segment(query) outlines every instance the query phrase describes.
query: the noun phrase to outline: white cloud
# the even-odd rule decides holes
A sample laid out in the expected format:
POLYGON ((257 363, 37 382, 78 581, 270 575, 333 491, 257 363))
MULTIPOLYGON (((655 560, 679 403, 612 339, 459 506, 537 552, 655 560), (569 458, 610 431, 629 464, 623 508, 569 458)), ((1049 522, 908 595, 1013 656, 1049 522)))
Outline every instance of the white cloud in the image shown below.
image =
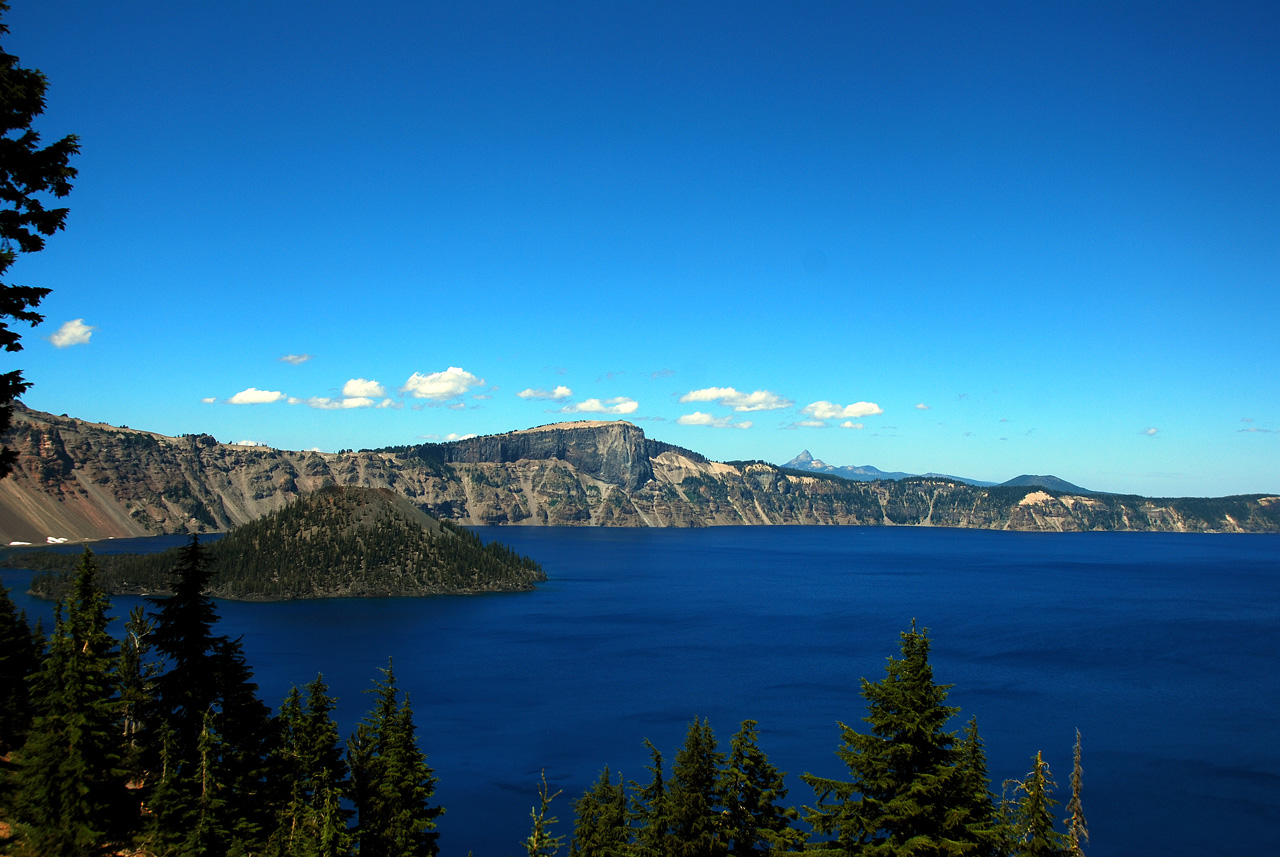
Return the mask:
POLYGON ((232 442, 230 445, 249 447, 265 447, 267 444, 253 440, 240 440, 232 442))
POLYGON ((231 404, 260 404, 273 403, 286 398, 282 392, 261 390, 251 387, 234 395, 227 401, 231 404))
POLYGON ((1160 429, 1153 427, 1149 427, 1141 433, 1146 436, 1153 437, 1157 435, 1160 429))
POLYGON ((213 403, 217 401, 216 397, 205 397, 201 399, 201 402, 206 404, 213 403))
POLYGON ((841 424, 841 428, 860 430, 864 428, 864 424, 860 423, 856 423, 851 421, 846 421, 841 424))
POLYGON ((562 385, 558 385, 553 391, 549 391, 541 389, 528 388, 516 394, 519 398, 528 399, 551 400, 562 400, 572 396, 572 391, 569 387, 562 385))
POLYGON ((616 397, 603 401, 598 398, 590 398, 580 403, 568 405, 560 409, 559 413, 593 413, 619 415, 632 413, 638 408, 638 401, 625 397, 616 397))
POLYGON ((929 410, 930 406, 924 403, 917 403, 914 407, 919 410, 929 410))
POLYGON ((711 387, 688 392, 678 400, 682 403, 714 401, 725 407, 731 407, 737 412, 745 412, 782 409, 794 405, 793 401, 767 390, 758 390, 748 394, 739 392, 734 388, 711 387))
POLYGON ((349 380, 344 384, 342 392, 344 397, 362 398, 377 398, 386 396, 385 388, 375 380, 368 380, 361 378, 354 378, 349 380))
POLYGON ((478 436, 474 433, 459 434, 455 433, 449 433, 443 438, 447 441, 463 440, 473 438, 478 436))
POLYGON ((398 410, 402 408, 403 404, 389 398, 385 398, 374 407, 380 409, 394 409, 398 410))
POLYGON ((875 403, 865 402, 857 402, 850 405, 844 406, 827 401, 817 401, 801 409, 801 413, 820 420, 844 418, 851 418, 855 419, 866 416, 883 414, 883 409, 875 403))
POLYGON ((332 410, 357 409, 374 407, 375 403, 373 399, 366 397, 346 397, 338 399, 327 397, 311 397, 306 399, 292 398, 288 399, 290 404, 304 404, 315 409, 332 410))
POLYGON ((679 425, 702 426, 717 428, 734 428, 747 429, 753 426, 752 421, 747 420, 739 422, 734 422, 732 416, 717 417, 701 412, 696 412, 680 416, 676 421, 679 425))
POLYGON ((92 333, 97 326, 85 325, 83 317, 66 322, 54 333, 49 337, 49 341, 57 348, 63 348, 75 345, 89 344, 92 333))
POLYGON ((307 354, 288 354, 279 358, 279 361, 288 363, 292 365, 299 365, 313 358, 313 355, 307 354))
POLYGON ((463 395, 473 388, 487 383, 482 379, 458 367, 449 367, 446 371, 425 375, 415 372, 406 382, 400 391, 408 393, 415 398, 442 401, 463 395))

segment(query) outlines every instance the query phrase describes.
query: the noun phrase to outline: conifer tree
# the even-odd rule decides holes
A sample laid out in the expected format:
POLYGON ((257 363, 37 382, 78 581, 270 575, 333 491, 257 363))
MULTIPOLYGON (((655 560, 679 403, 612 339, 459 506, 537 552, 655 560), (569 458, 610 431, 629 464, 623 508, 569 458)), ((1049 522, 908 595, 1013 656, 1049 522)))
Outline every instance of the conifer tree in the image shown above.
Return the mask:
POLYGON ((954 735, 943 728, 958 709, 944 704, 950 685, 935 684, 928 659, 929 643, 926 630, 917 632, 914 621, 910 630, 901 634, 901 659, 889 657, 885 677, 878 683, 862 679, 862 694, 868 703, 869 734, 862 734, 841 722, 842 746, 836 753, 851 771, 851 780, 843 781, 806 774, 801 778, 815 790, 817 807, 806 808, 806 817, 817 833, 836 837, 824 850, 854 854, 876 855, 969 853, 974 838, 951 804, 959 788, 954 735))
POLYGON ((964 728, 961 738, 956 747, 956 760, 957 776, 954 781, 956 792, 951 801, 956 822, 964 827, 968 834, 951 853, 967 855, 983 855, 995 853, 1000 849, 1003 839, 990 784, 984 747, 978 732, 976 718, 971 718, 964 728))
POLYGON ((158 666, 147 658, 151 648, 150 635, 154 627, 141 606, 134 606, 131 611, 120 646, 118 671, 120 683, 120 714, 122 726, 123 763, 131 781, 140 782, 144 776, 144 763, 142 757, 143 712, 150 706, 154 689, 154 681, 158 666))
POLYGON ((796 809, 780 806, 787 793, 784 783, 784 774, 775 768, 758 746, 757 721, 745 720, 731 742, 731 748, 719 787, 724 805, 724 835, 729 841, 729 852, 732 857, 760 857, 802 850, 806 836, 790 825, 799 817, 796 809))
MULTIPOLYGON (((261 702, 238 640, 232 641, 213 632, 218 616, 212 601, 206 594, 211 578, 203 547, 195 534, 180 552, 172 577, 172 596, 151 600, 156 609, 152 637, 155 650, 163 657, 165 669, 155 680, 155 691, 145 714, 148 723, 169 723, 173 745, 168 764, 175 768, 167 781, 174 813, 190 812, 197 803, 203 812, 225 812, 227 817, 216 823, 208 821, 209 828, 232 831, 235 841, 254 842, 263 837, 276 809, 264 791, 271 725, 269 709, 261 702), (200 784, 209 769, 206 752, 211 735, 217 735, 216 773, 226 792, 213 802, 200 784)), ((161 748, 152 739, 147 754, 154 768, 161 748)))
POLYGON ((28 623, 25 611, 18 611, 6 588, 0 585, 0 757, 23 743, 32 715, 32 706, 28 689, 28 679, 38 669, 43 641, 39 639, 28 623))
POLYGON ((629 854, 630 822, 627 805, 627 793, 620 775, 617 784, 612 783, 610 769, 606 766, 596 783, 574 802, 575 825, 570 844, 570 857, 625 857, 629 854))
POLYGON ((1088 842, 1089 836, 1081 801, 1082 783, 1081 738, 1078 728, 1073 756, 1073 769, 1070 780, 1071 797, 1066 806, 1067 816, 1064 822, 1067 828, 1067 844, 1069 853, 1075 857, 1083 857, 1081 840, 1088 842))
POLYGON ((292 688, 276 717, 279 742, 273 757, 273 776, 277 779, 275 800, 278 806, 275 830, 266 853, 283 857, 335 857, 349 852, 352 840, 346 824, 350 813, 343 809, 340 802, 347 787, 347 766, 342 757, 336 725, 331 716, 335 701, 329 697, 321 675, 307 686, 308 695, 305 709, 297 687, 292 688))
POLYGON ((667 794, 671 832, 669 853, 674 857, 724 857, 728 852, 728 842, 721 827, 720 769, 725 758, 719 751, 709 723, 695 719, 689 728, 684 746, 677 752, 672 769, 671 782, 667 794))
POLYGON ((1015 812, 1016 837, 1013 854, 1023 857, 1061 857, 1067 852, 1063 847, 1065 838, 1055 830, 1052 808, 1059 803, 1051 795, 1056 786, 1047 763, 1043 760, 1041 751, 1036 753, 1031 770, 1016 788, 1024 794, 1018 802, 1015 812))
POLYGON ((549 830, 559 821, 555 816, 548 816, 551 801, 562 793, 561 789, 550 795, 545 775, 545 769, 541 775, 541 782, 538 793, 539 797, 539 806, 531 809, 532 828, 530 834, 522 843, 529 857, 554 857, 563 845, 564 836, 553 836, 549 830))
POLYGON ((436 779, 416 741, 411 709, 407 697, 400 704, 390 661, 382 681, 375 681, 376 700, 373 709, 358 726, 356 732, 348 741, 348 764, 351 772, 352 798, 358 817, 356 836, 360 857, 422 857, 438 853, 435 819, 444 811, 427 803, 434 792, 436 779))
POLYGON ((632 781, 633 798, 631 818, 635 828, 634 850, 637 857, 666 857, 671 828, 667 788, 663 774, 663 756, 647 738, 644 742, 650 752, 652 764, 646 767, 651 773, 650 783, 642 788, 632 781))
MULTIPOLYGON (((68 165, 72 156, 79 151, 78 139, 72 134, 41 148, 39 134, 31 128, 34 119, 44 112, 47 80, 41 71, 19 67, 19 58, 0 49, 0 276, 5 275, 20 253, 34 253, 44 248, 45 239, 63 228, 69 209, 44 207, 49 197, 61 198, 69 194, 77 171, 68 165)), ((44 319, 35 310, 49 292, 48 288, 0 283, 0 348, 12 352, 21 351, 20 335, 9 328, 10 320, 36 325, 44 319)), ((0 437, 10 426, 14 401, 30 387, 19 369, 0 374, 0 437)), ((0 446, 0 479, 10 472, 16 459, 16 450, 0 446)), ((8 2, 0 2, 0 16, 8 11, 8 2)), ((0 35, 7 35, 9 28, 0 22, 0 35)))
POLYGON ((96 584, 97 564, 86 548, 67 597, 59 603, 49 649, 34 682, 35 721, 21 753, 16 800, 18 816, 26 826, 31 850, 47 857, 57 857, 100 853, 108 840, 119 835, 132 820, 127 818, 120 755, 115 641, 108 632, 107 599, 96 584))

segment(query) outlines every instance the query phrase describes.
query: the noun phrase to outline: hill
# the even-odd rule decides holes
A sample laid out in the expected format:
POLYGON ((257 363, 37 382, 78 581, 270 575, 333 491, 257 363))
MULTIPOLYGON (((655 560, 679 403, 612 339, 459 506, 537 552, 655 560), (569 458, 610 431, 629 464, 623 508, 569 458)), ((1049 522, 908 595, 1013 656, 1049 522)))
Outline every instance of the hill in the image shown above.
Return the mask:
MULTIPOLYGON (((435 520, 390 490, 331 486, 302 497, 256 521, 235 527, 207 547, 208 564, 214 575, 210 594, 223 598, 259 600, 363 596, 399 596, 527 590, 546 577, 536 562, 494 542, 484 546, 477 536, 450 523, 435 520)), ((102 569, 98 582, 110 593, 152 594, 166 591, 177 550, 145 555, 107 554, 97 557, 102 569)), ((11 554, 3 559, 3 565, 43 569, 32 583, 33 593, 53 598, 80 557, 74 553, 41 551, 11 554)))
POLYGON ((82 540, 172 533, 225 531, 282 508, 299 498, 331 485, 385 488, 435 518, 469 525, 694 527, 698 526, 808 524, 933 526, 1042 531, 1120 530, 1198 532, 1280 532, 1280 496, 1165 499, 1063 492, 1039 486, 975 486, 939 476, 862 482, 755 461, 713 462, 696 452, 648 438, 638 426, 622 421, 571 422, 439 444, 421 444, 334 454, 221 444, 208 435, 166 436, 19 409, 5 442, 20 453, 15 473, 0 482, 0 542, 45 542, 50 539, 82 540))
POLYGON ((1099 493, 1080 487, 1058 477, 1050 475, 1034 475, 1024 474, 999 484, 1009 487, 1040 487, 1065 493, 1084 495, 1099 493))

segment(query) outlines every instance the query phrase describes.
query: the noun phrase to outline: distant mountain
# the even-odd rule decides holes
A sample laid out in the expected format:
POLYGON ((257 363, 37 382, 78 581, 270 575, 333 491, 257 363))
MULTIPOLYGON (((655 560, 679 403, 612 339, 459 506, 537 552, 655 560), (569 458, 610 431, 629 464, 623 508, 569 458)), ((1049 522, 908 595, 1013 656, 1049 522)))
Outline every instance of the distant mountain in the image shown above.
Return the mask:
MULTIPOLYGON (((301 497, 260 519, 232 528, 224 537, 210 543, 205 551, 212 578, 210 594, 223 598, 258 600, 366 596, 399 596, 527 590, 546 577, 539 565, 498 543, 483 544, 473 533, 429 516, 403 497, 387 489, 329 486, 301 497)), ((167 591, 179 550, 142 554, 110 553, 95 557, 100 567, 98 582, 109 593, 151 594, 167 591)), ((44 549, 5 555, 0 564, 42 570, 32 583, 33 593, 56 598, 81 558, 76 554, 44 549)))
POLYGON ((998 483, 982 481, 933 472, 922 474, 914 474, 902 472, 887 472, 870 465, 856 466, 835 466, 814 458, 807 449, 781 467, 804 471, 825 473, 854 481, 897 480, 919 476, 929 478, 941 478, 981 487, 993 487, 998 483))
POLYGON ((690 450, 648 438, 638 426, 622 421, 568 422, 438 444, 420 444, 331 454, 223 444, 205 433, 171 437, 19 408, 4 443, 19 453, 14 473, 0 481, 0 543, 31 543, 230 530, 333 485, 386 489, 432 517, 468 525, 682 527, 799 524, 807 525, 918 526, 1048 531, 1114 530, 1196 532, 1280 532, 1280 494, 1213 498, 1165 498, 1067 493, 1041 486, 977 486, 949 477, 911 476, 864 468, 859 480, 822 469, 803 470, 756 461, 716 462, 690 450))
POLYGON ((1059 492, 1078 495, 1090 495, 1098 493, 1078 486, 1052 475, 1032 475, 1024 474, 999 484, 1006 487, 1040 487, 1059 492))
POLYGON ((810 452, 806 449, 782 467, 798 470, 826 473, 855 481, 897 480, 914 475, 902 472, 885 472, 871 465, 855 466, 834 466, 813 457, 810 452))

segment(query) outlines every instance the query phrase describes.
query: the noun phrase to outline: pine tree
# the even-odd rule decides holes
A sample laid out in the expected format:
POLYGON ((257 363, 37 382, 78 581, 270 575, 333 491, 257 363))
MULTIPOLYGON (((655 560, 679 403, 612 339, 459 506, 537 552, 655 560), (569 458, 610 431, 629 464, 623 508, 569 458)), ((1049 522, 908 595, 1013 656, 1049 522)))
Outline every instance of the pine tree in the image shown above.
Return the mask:
POLYGON ((732 857, 761 857, 802 850, 806 836, 790 825, 799 817, 796 809, 780 806, 787 793, 784 783, 784 774, 776 769, 758 747, 757 721, 745 720, 731 742, 731 749, 719 786, 724 806, 724 835, 729 841, 729 852, 732 857))
POLYGON ((170 596, 150 600, 156 610, 151 617, 154 623, 153 647, 165 660, 165 670, 156 680, 154 708, 147 718, 153 722, 165 721, 172 726, 178 758, 195 759, 197 743, 204 728, 204 715, 216 700, 216 688, 210 679, 214 672, 214 652, 220 640, 213 632, 218 616, 212 600, 205 595, 212 577, 200 539, 195 534, 181 550, 171 578, 172 592, 170 596))
POLYGON ((617 784, 612 783, 609 769, 606 765, 596 783, 574 802, 575 822, 574 832, 570 844, 570 857, 625 857, 629 854, 630 820, 627 805, 627 793, 620 775, 617 784))
POLYGON ((279 742, 272 759, 272 773, 275 780, 275 801, 278 806, 275 829, 266 853, 283 857, 335 857, 349 852, 353 840, 346 827, 349 813, 340 806, 347 787, 347 766, 342 757, 336 725, 331 716, 334 704, 320 675, 307 686, 308 695, 305 709, 298 688, 291 689, 276 718, 279 742))
POLYGON ((1063 846, 1065 838, 1055 830, 1052 809, 1059 803, 1051 796, 1055 786, 1048 764, 1043 760, 1041 752, 1037 752, 1031 770, 1016 788, 1024 794, 1017 804, 1015 812, 1016 836, 1014 854, 1024 857, 1059 857, 1067 853, 1063 846))
POLYGON ((818 806, 806 809, 806 818, 819 834, 836 836, 823 850, 886 857, 890 855, 967 853, 974 838, 951 803, 959 789, 954 734, 944 731, 945 724, 959 709, 944 704, 950 685, 935 684, 929 660, 928 630, 917 632, 914 621, 910 630, 901 634, 902 659, 889 658, 884 679, 877 683, 862 679, 862 694, 868 703, 869 734, 862 734, 842 723, 842 747, 836 753, 849 769, 852 777, 847 782, 805 774, 801 778, 815 790, 818 806))
POLYGON ((1080 840, 1086 841, 1090 840, 1081 800, 1082 784, 1081 739, 1079 730, 1077 731, 1073 757, 1073 769, 1070 780, 1071 797, 1066 806, 1067 816, 1064 820, 1067 828, 1067 843, 1069 853, 1075 857, 1084 857, 1080 840))
POLYGON ((650 783, 644 787, 632 782, 633 801, 631 817, 635 827, 635 857, 666 857, 671 830, 668 793, 663 774, 663 756, 649 740, 643 742, 650 752, 652 764, 646 767, 651 773, 650 783))
POLYGON ((563 792, 559 790, 553 794, 549 793, 544 770, 541 775, 541 782, 538 793, 539 797, 539 806, 531 810, 532 829, 526 840, 522 843, 529 857, 554 857, 563 845, 563 836, 553 836, 549 831, 559 821, 555 816, 548 816, 551 801, 563 792))
POLYGON ((118 670, 120 685, 120 696, 124 766, 132 782, 137 783, 144 778, 144 763, 142 757, 142 733, 144 728, 143 713, 151 703, 158 665, 149 661, 153 625, 141 606, 135 606, 131 611, 120 647, 118 670))
POLYGON ((399 705, 392 666, 389 662, 382 681, 375 681, 376 703, 348 742, 348 764, 351 772, 352 798, 358 817, 356 836, 360 857, 422 857, 436 854, 438 849, 435 819, 443 812, 442 808, 429 806, 428 801, 434 792, 436 779, 416 741, 411 709, 407 697, 399 705))
POLYGON ((115 641, 107 631, 108 601, 96 584, 97 567, 91 552, 86 548, 67 597, 58 606, 48 652, 35 678, 33 694, 37 715, 21 753, 16 800, 18 816, 26 826, 32 850, 47 857, 57 857, 100 853, 109 840, 120 835, 133 820, 127 816, 120 753, 115 641))
MULTIPOLYGON (((181 814, 192 811, 225 813, 224 819, 204 821, 207 830, 227 830, 232 842, 258 844, 271 822, 276 808, 265 791, 266 762, 272 730, 269 709, 261 702, 238 640, 230 640, 213 632, 218 616, 212 600, 205 594, 212 579, 203 547, 195 534, 180 552, 172 579, 172 596, 151 600, 156 609, 152 637, 155 650, 163 657, 165 669, 155 680, 155 691, 144 713, 148 723, 167 723, 171 729, 172 750, 167 764, 175 769, 166 781, 173 813, 181 814), (225 791, 213 802, 201 784, 210 769, 208 757, 209 735, 217 735, 216 775, 225 791)), ((161 748, 153 737, 147 748, 148 766, 155 768, 161 748)))
POLYGON ((28 624, 25 611, 18 611, 6 588, 0 585, 0 757, 23 743, 33 712, 28 687, 28 678, 34 674, 39 666, 42 642, 28 624))
POLYGON ((709 723, 695 719, 689 728, 684 746, 677 752, 672 769, 671 782, 667 794, 671 832, 669 853, 674 857, 724 857, 728 852, 728 843, 721 828, 720 770, 725 758, 719 751, 709 723))
MULTIPOLYGON (((72 156, 80 150, 74 134, 41 148, 40 135, 31 128, 33 120, 44 111, 47 80, 41 71, 19 67, 19 58, 0 50, 0 276, 5 274, 20 253, 40 252, 47 238, 63 228, 68 212, 66 208, 44 208, 43 199, 68 196, 77 171, 68 165, 72 156)), ((36 325, 44 318, 34 311, 50 290, 46 288, 0 283, 0 348, 12 352, 21 351, 20 335, 9 328, 9 319, 36 325)), ((0 437, 10 426, 14 401, 31 386, 18 370, 0 374, 0 437)), ((0 479, 10 472, 16 460, 16 451, 0 447, 0 479)), ((0 2, 0 15, 8 11, 8 2, 0 2)), ((8 27, 0 22, 0 34, 8 34, 8 27)))
POLYGON ((964 728, 962 736, 956 748, 956 766, 958 775, 954 782, 957 791, 951 801, 956 822, 968 832, 951 853, 959 855, 986 855, 998 852, 1003 841, 993 796, 991 791, 984 746, 978 732, 976 718, 971 718, 964 728))

